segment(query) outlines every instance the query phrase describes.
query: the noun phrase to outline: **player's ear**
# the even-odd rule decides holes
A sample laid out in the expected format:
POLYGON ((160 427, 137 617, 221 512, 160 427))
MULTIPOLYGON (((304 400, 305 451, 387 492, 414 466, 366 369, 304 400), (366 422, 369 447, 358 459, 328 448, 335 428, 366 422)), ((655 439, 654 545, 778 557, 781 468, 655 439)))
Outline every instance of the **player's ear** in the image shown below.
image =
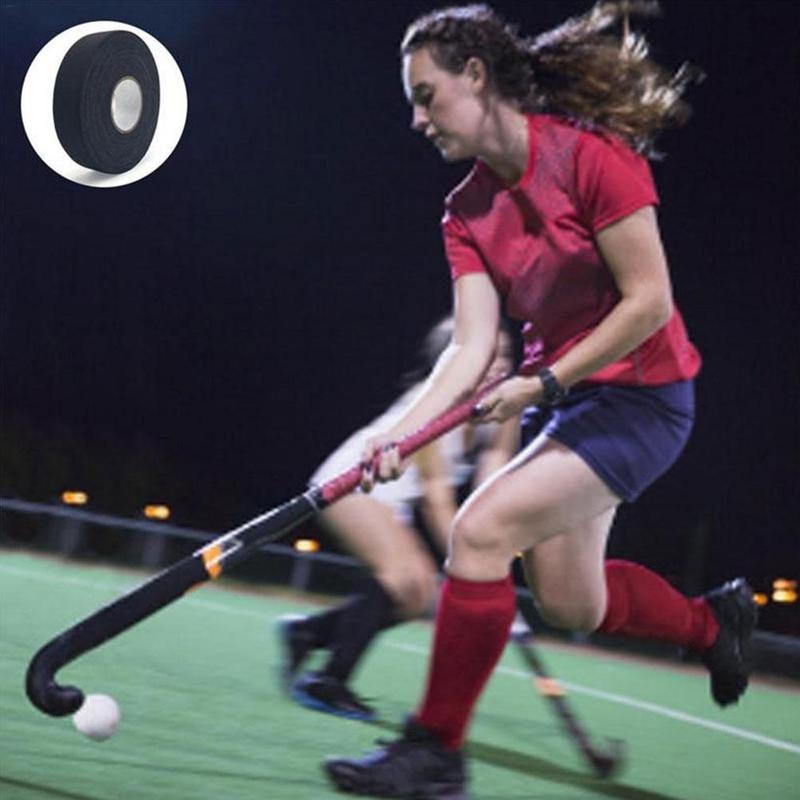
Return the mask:
POLYGON ((485 62, 480 58, 473 56, 468 59, 465 66, 463 74, 467 77, 474 92, 478 93, 484 90, 488 83, 488 72, 485 62))

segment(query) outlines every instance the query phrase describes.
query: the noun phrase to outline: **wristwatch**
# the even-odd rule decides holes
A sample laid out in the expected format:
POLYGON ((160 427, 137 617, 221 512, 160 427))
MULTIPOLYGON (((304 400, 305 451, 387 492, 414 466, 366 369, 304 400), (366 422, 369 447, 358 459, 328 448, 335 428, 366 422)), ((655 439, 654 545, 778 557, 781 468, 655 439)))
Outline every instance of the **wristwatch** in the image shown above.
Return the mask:
POLYGON ((563 387, 549 368, 545 367, 537 371, 537 375, 543 386, 544 392, 541 405, 548 407, 553 407, 559 405, 567 396, 568 390, 563 387))

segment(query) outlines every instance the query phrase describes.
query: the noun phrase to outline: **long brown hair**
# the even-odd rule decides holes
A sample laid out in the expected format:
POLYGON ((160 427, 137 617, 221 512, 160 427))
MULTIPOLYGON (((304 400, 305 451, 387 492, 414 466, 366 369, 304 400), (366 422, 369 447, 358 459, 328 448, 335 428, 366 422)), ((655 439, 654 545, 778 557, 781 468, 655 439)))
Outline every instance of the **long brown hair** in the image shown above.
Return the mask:
POLYGON ((643 35, 628 28, 630 16, 654 16, 660 11, 656 0, 620 0, 598 3, 588 12, 532 39, 520 37, 515 26, 509 25, 488 5, 480 4, 440 9, 421 16, 408 27, 400 47, 403 56, 427 46, 438 66, 457 74, 464 69, 469 58, 478 57, 485 63, 492 85, 501 96, 517 102, 522 110, 535 113, 548 112, 571 118, 581 124, 606 129, 625 139, 634 149, 649 156, 655 155, 653 144, 659 130, 686 122, 691 109, 681 96, 688 83, 703 76, 698 69, 685 64, 673 74, 648 57, 648 45, 643 35), (608 30, 621 22, 621 34, 613 37, 608 30))

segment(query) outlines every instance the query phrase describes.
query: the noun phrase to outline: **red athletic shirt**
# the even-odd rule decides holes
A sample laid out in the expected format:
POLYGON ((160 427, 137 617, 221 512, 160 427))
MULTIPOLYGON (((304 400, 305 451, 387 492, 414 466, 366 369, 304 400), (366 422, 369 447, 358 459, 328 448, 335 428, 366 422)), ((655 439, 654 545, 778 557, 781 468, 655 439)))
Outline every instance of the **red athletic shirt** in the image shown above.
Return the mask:
MULTIPOLYGON (((549 114, 528 117, 530 150, 527 168, 519 183, 509 189, 485 163, 478 160, 469 175, 446 199, 443 228, 446 252, 454 279, 469 273, 487 272, 502 298, 507 315, 523 322, 524 356, 520 371, 528 375, 553 362, 591 332, 605 318, 621 298, 611 272, 601 258, 594 237, 599 230, 645 206, 659 204, 648 162, 612 135, 584 130, 549 114)), ((700 355, 689 340, 680 313, 676 308, 669 321, 628 355, 589 376, 588 381, 632 385, 657 385, 694 377, 700 368, 700 355)))

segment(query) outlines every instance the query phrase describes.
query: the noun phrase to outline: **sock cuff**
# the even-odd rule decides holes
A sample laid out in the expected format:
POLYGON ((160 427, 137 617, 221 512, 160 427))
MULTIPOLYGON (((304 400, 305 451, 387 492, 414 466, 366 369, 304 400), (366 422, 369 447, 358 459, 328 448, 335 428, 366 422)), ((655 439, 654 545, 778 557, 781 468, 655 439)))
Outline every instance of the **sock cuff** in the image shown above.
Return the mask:
POLYGON ((444 586, 453 597, 465 599, 490 599, 509 591, 513 592, 513 581, 510 573, 504 579, 497 581, 470 581, 449 575, 444 586))
POLYGON ((700 652, 705 651, 713 645, 719 632, 719 623, 705 597, 698 597, 688 600, 692 611, 692 621, 691 640, 688 646, 700 652))
POLYGON ((597 629, 599 632, 612 634, 623 628, 628 619, 630 611, 629 595, 630 591, 627 580, 628 573, 632 569, 640 568, 636 564, 622 560, 605 560, 605 576, 607 592, 607 603, 605 615, 597 629))

